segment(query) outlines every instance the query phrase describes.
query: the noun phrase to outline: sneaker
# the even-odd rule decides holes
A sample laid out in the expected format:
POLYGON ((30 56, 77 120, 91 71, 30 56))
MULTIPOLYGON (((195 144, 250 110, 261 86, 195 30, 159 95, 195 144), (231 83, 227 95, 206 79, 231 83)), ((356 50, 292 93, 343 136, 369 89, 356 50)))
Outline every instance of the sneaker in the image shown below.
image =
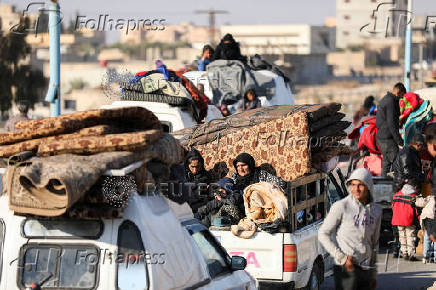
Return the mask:
POLYGON ((409 260, 409 258, 408 254, 402 254, 402 258, 406 260, 409 260))
POLYGON ((393 252, 393 256, 394 258, 398 258, 399 257, 399 253, 397 252, 393 252))
POLYGON ((423 258, 422 261, 423 264, 425 264, 429 263, 429 260, 427 258, 423 258))
POLYGON ((408 260, 414 262, 412 261, 417 261, 417 258, 414 256, 410 256, 408 260))

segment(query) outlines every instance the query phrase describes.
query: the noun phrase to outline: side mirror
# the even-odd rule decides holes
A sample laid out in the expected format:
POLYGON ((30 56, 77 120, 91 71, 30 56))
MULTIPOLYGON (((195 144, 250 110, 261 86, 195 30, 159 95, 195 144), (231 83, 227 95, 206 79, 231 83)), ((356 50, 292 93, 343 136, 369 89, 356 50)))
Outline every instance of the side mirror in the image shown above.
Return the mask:
POLYGON ((247 262, 245 258, 240 256, 232 256, 231 259, 231 269, 234 271, 240 270, 244 270, 246 268, 247 262))

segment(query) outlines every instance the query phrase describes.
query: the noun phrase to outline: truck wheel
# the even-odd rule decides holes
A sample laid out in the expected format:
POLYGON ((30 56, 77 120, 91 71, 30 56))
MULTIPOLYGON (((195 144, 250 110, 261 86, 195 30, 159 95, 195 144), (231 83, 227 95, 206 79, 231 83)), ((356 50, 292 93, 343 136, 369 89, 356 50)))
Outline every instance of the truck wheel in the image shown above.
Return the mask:
POLYGON ((321 280, 320 276, 320 272, 321 272, 318 264, 316 263, 315 262, 308 282, 308 283, 304 289, 309 290, 316 290, 320 289, 321 280))

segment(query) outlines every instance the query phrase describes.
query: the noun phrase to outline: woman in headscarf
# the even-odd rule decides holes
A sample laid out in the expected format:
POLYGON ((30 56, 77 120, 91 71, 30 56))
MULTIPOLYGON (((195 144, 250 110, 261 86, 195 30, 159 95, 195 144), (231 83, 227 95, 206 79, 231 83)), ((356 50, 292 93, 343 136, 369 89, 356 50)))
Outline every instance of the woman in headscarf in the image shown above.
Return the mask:
POLYGON ((278 186, 284 191, 286 187, 286 182, 280 178, 271 174, 266 171, 259 168, 255 167, 255 160, 250 154, 246 153, 242 153, 237 156, 233 162, 234 167, 236 171, 232 176, 235 185, 234 189, 241 192, 248 186, 260 182, 267 182, 278 186))
POLYGON ((215 50, 215 52, 213 56, 213 60, 220 60, 218 59, 227 60, 237 60, 241 61, 245 63, 247 62, 247 58, 246 57, 241 55, 241 53, 239 43, 236 42, 231 34, 226 34, 221 40, 219 44, 217 46, 215 50))
POLYGON ((204 160, 199 151, 193 148, 186 156, 184 164, 185 170, 185 181, 189 183, 195 183, 196 185, 191 187, 191 200, 189 203, 192 208, 195 212, 198 207, 203 205, 210 200, 208 186, 213 181, 209 172, 205 170, 204 164, 204 160), (201 187, 197 186, 201 183, 201 187))

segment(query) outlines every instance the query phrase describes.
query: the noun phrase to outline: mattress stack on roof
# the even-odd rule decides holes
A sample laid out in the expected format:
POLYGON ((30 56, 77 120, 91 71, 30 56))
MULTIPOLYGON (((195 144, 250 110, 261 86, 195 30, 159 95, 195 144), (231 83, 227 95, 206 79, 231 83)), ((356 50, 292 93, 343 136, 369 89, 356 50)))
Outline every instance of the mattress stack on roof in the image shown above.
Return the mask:
POLYGON ((342 120, 345 115, 339 112, 341 105, 336 103, 331 103, 324 105, 276 106, 251 110, 173 133, 176 137, 181 139, 181 144, 188 149, 194 147, 202 153, 207 169, 222 170, 229 174, 228 170, 233 170, 233 160, 240 153, 245 152, 249 153, 255 158, 257 166, 264 165, 272 166, 277 175, 285 180, 289 181, 309 173, 312 169, 321 167, 321 163, 329 161, 332 157, 342 154, 348 154, 350 149, 339 142, 346 136, 344 131, 351 123, 342 120))
POLYGON ((168 172, 170 165, 182 162, 184 153, 178 141, 171 136, 163 133, 160 122, 152 112, 140 107, 128 107, 115 109, 87 111, 34 121, 25 121, 15 124, 20 129, 10 133, 0 134, 0 157, 21 162, 14 164, 9 162, 6 181, 6 191, 9 196, 10 208, 17 213, 32 214, 43 216, 58 216, 64 214, 79 215, 75 204, 79 202, 105 204, 101 210, 115 217, 107 208, 122 208, 126 205, 130 191, 134 189, 141 190, 145 182, 154 180, 148 169, 149 164, 168 172), (133 177, 101 177, 109 170, 119 169, 140 161, 144 164, 132 172, 133 177))

